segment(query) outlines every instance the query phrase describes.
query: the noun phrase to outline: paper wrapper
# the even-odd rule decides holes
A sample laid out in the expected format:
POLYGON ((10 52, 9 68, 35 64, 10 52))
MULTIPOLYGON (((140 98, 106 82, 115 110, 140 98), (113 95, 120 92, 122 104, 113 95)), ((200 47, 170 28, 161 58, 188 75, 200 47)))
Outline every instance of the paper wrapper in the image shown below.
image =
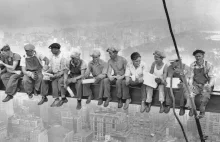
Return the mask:
POLYGON ((75 96, 70 87, 68 85, 67 90, 71 97, 74 97, 75 96))
POLYGON ((53 74, 48 73, 44 72, 43 73, 43 80, 50 80, 50 77, 53 77, 53 74))
POLYGON ((154 75, 149 73, 150 72, 145 72, 143 76, 143 77, 144 82, 142 83, 153 88, 156 88, 157 87, 157 83, 155 81, 156 78, 159 78, 154 75))
POLYGON ((82 84, 88 84, 96 82, 95 81, 95 79, 93 78, 91 79, 86 79, 82 80, 82 84))
MULTIPOLYGON (((178 88, 178 84, 180 83, 180 79, 178 78, 173 78, 172 81, 172 88, 178 88)), ((170 82, 171 78, 169 77, 166 78, 167 86, 165 87, 170 88, 170 84, 171 86, 170 82)))

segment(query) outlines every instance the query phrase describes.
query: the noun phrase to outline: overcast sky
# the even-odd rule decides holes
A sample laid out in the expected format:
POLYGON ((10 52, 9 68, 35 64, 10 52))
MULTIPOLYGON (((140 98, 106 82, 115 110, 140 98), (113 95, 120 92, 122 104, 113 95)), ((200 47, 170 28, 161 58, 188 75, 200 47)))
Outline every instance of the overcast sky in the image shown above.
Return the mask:
MULTIPOLYGON (((5 25, 9 27, 32 26, 39 26, 51 24, 61 25, 65 24, 84 23, 92 22, 109 21, 117 21, 138 20, 144 20, 154 18, 165 18, 164 12, 162 4, 162 0, 0 0, 0 25, 5 25)), ((182 18, 186 17, 188 18, 206 13, 210 13, 215 16, 219 15, 218 11, 220 5, 218 0, 167 0, 167 4, 171 15, 174 18, 182 18)))

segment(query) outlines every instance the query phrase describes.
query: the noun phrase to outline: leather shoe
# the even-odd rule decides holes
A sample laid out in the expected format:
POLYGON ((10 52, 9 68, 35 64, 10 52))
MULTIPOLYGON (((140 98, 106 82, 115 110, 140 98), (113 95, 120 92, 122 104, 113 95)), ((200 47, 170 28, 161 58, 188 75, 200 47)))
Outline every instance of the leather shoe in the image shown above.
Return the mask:
POLYGON ((185 108, 184 107, 180 107, 180 110, 179 115, 182 116, 185 114, 185 108))
POLYGON ((57 107, 59 107, 63 105, 63 104, 68 102, 69 101, 65 98, 63 98, 58 102, 57 107))
POLYGON ((118 102, 118 108, 122 108, 123 106, 122 99, 119 99, 118 102))
POLYGON ((29 99, 32 99, 33 98, 33 94, 31 93, 32 94, 28 94, 29 99))
POLYGON ((140 112, 143 113, 146 109, 146 102, 142 101, 141 104, 140 112))
POLYGON ((43 103, 48 101, 48 98, 46 97, 42 97, 41 101, 37 104, 40 105, 44 104, 43 103))
POLYGON ((3 102, 7 102, 12 99, 13 99, 13 96, 9 95, 8 95, 5 97, 6 98, 1 101, 3 102))
POLYGON ((103 103, 103 99, 99 99, 98 101, 98 105, 102 105, 103 103))
POLYGON ((160 108, 160 109, 159 113, 163 113, 164 111, 164 107, 163 103, 161 103, 160 108))
POLYGON ((196 116, 200 119, 204 117, 205 116, 205 112, 200 112, 198 116, 196 116))
POLYGON ((124 105, 123 109, 126 110, 127 110, 131 101, 131 99, 126 99, 125 105, 124 105))
POLYGON ((77 100, 77 105, 76 109, 79 110, 82 108, 81 101, 82 100, 77 100))
POLYGON ((86 102, 86 104, 89 104, 93 98, 93 96, 89 96, 86 102))
POLYGON ((169 113, 170 111, 170 107, 171 109, 170 105, 169 105, 165 107, 164 112, 165 113, 169 113))
POLYGON ((146 112, 150 112, 151 108, 151 103, 147 103, 146 110, 146 112))
POLYGON ((190 107, 189 116, 191 116, 191 118, 194 114, 192 107, 191 109, 190 107))
POLYGON ((111 101, 111 98, 107 98, 107 99, 104 104, 104 107, 107 107, 108 106, 110 101, 111 101))
POLYGON ((54 107, 56 107, 60 100, 58 99, 60 98, 56 98, 52 104, 49 106, 54 107))

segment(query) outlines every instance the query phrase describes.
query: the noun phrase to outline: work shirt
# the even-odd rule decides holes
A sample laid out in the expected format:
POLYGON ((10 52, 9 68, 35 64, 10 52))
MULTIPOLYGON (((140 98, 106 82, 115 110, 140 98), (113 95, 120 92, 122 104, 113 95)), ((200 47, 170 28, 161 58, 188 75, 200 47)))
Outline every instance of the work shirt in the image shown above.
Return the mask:
POLYGON ((50 65, 49 72, 56 73, 63 71, 65 68, 66 60, 63 54, 62 53, 58 53, 60 54, 56 56, 57 55, 52 54, 50 58, 50 65))
MULTIPOLYGON (((43 55, 37 52, 35 52, 34 57, 35 55, 38 60, 41 66, 43 66, 43 60, 46 56, 43 55)), ((21 58, 20 66, 21 66, 25 67, 26 65, 26 58, 32 58, 30 57, 29 57, 25 55, 21 58)))
POLYGON ((16 68, 14 69, 16 70, 20 70, 21 68, 20 69, 20 64, 21 56, 20 55, 16 53, 10 52, 10 55, 7 57, 5 57, 3 62, 9 65, 13 65, 13 61, 18 61, 18 64, 16 68))
POLYGON ((78 65, 75 65, 72 61, 72 60, 66 62, 66 66, 65 69, 69 70, 71 75, 75 76, 76 75, 81 75, 81 70, 86 70, 87 69, 87 65, 86 65, 85 61, 84 61, 80 59, 80 61, 78 65))
MULTIPOLYGON (((174 68, 172 66, 171 64, 168 68, 167 75, 167 77, 171 77, 173 73, 173 77, 181 78, 180 77, 180 66, 178 66, 174 68)), ((184 64, 183 65, 183 71, 186 77, 189 78, 190 76, 190 70, 189 66, 188 66, 184 64)))
POLYGON ((140 64, 136 69, 134 66, 132 61, 128 63, 126 67, 125 77, 126 75, 126 77, 130 77, 134 75, 135 77, 135 79, 140 80, 144 79, 143 78, 143 74, 146 69, 146 65, 142 60, 140 64))
POLYGON ((101 74, 106 75, 107 73, 108 68, 108 64, 104 61, 100 59, 99 59, 98 63, 95 63, 92 61, 89 62, 88 67, 85 74, 88 75, 91 73, 92 73, 93 77, 95 77, 101 74))

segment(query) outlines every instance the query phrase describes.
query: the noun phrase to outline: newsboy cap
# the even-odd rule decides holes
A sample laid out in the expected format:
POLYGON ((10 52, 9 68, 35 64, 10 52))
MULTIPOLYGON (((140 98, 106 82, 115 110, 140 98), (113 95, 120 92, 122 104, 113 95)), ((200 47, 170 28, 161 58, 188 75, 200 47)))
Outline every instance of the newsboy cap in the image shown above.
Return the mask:
POLYGON ((52 43, 49 47, 50 49, 55 48, 60 49, 61 47, 62 46, 58 43, 52 43))
POLYGON ((198 53, 205 54, 205 51, 201 50, 196 50, 193 52, 193 56, 194 56, 198 53))
POLYGON ((35 50, 35 46, 31 44, 28 44, 24 46, 24 49, 27 50, 35 50))
POLYGON ((166 58, 165 54, 162 52, 157 50, 152 54, 161 58, 166 58))

